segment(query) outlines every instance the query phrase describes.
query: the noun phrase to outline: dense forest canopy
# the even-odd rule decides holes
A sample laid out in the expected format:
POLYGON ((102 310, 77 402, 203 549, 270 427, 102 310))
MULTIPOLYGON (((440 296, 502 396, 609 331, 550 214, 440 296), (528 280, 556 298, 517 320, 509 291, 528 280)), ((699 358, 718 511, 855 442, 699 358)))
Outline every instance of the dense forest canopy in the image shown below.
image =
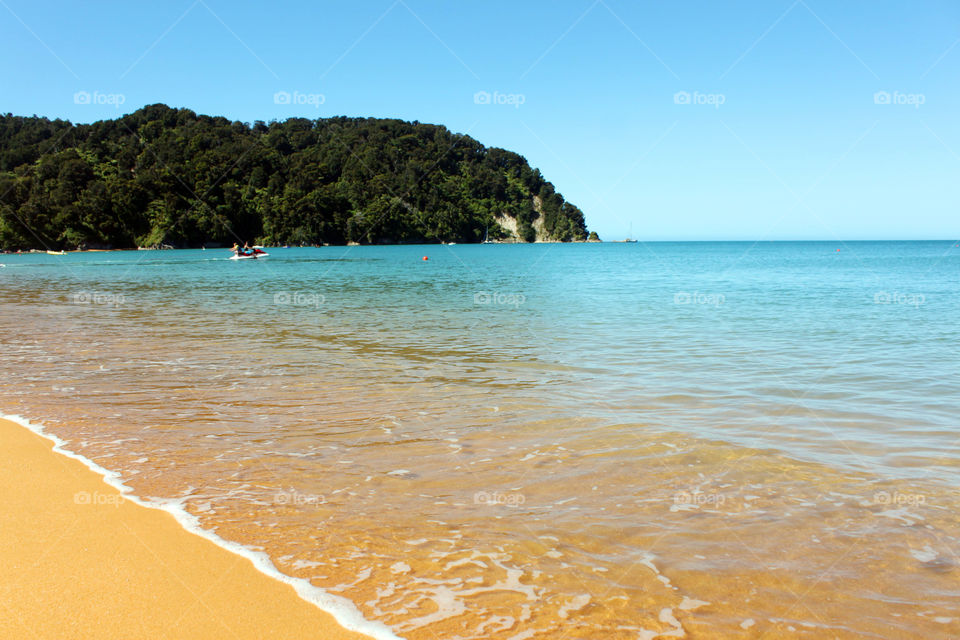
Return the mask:
POLYGON ((40 117, 0 116, 0 249, 129 247, 165 244, 183 246, 248 241, 266 244, 319 244, 477 241, 515 236, 520 240, 583 240, 588 237, 582 212, 567 201, 520 155, 500 148, 488 148, 468 136, 454 134, 442 126, 388 119, 334 117, 315 120, 293 118, 280 122, 246 124, 156 104, 116 119, 81 125, 40 117))

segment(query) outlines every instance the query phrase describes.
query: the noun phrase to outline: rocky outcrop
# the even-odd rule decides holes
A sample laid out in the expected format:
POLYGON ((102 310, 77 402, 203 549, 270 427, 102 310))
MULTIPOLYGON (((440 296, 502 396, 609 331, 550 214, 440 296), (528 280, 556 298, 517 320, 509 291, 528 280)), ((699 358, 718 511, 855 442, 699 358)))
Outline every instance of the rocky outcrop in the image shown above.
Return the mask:
MULTIPOLYGON (((526 241, 520 236, 517 219, 504 213, 495 216, 496 223, 501 227, 503 239, 494 241, 505 243, 521 243, 526 241)), ((531 224, 535 232, 534 243, 551 242, 557 242, 560 240, 552 237, 545 228, 544 223, 544 218, 542 214, 542 202, 540 196, 532 196, 533 209, 536 215, 531 224)))

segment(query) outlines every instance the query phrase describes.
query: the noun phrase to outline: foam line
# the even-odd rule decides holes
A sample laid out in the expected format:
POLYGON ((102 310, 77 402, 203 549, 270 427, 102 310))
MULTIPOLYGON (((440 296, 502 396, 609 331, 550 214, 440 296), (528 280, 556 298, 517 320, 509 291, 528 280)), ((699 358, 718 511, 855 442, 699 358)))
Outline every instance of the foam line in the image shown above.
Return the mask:
POLYGON ((0 414, 1 419, 16 423, 53 442, 55 452, 81 462, 90 469, 101 476, 106 484, 118 490, 125 499, 144 507, 169 512, 185 530, 208 540, 220 547, 250 560, 256 569, 262 573, 293 587, 299 597, 333 616, 343 628, 367 635, 376 640, 403 640, 382 623, 366 620, 353 602, 345 598, 331 594, 302 578, 291 577, 279 571, 267 554, 249 549, 238 543, 223 539, 214 533, 201 527, 198 518, 186 511, 178 500, 163 500, 147 501, 133 494, 132 489, 122 482, 119 473, 106 469, 93 461, 65 448, 66 441, 46 431, 42 425, 34 423, 20 416, 0 414))

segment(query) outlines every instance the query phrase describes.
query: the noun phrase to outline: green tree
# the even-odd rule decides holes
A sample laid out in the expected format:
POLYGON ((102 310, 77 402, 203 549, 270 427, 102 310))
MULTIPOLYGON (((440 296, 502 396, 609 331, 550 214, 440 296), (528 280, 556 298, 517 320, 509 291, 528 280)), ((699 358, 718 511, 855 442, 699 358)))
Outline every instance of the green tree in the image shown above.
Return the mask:
POLYGON ((76 126, 67 121, 0 115, 0 248, 99 246, 127 247, 165 243, 187 246, 238 239, 283 243, 301 243, 475 241, 503 236, 495 218, 502 215, 515 218, 521 240, 535 239, 534 221, 541 217, 545 231, 557 240, 582 240, 588 235, 581 210, 569 203, 521 155, 502 149, 488 148, 468 136, 455 134, 441 126, 390 119, 339 117, 315 120, 299 118, 250 125, 156 104, 117 119, 76 126))

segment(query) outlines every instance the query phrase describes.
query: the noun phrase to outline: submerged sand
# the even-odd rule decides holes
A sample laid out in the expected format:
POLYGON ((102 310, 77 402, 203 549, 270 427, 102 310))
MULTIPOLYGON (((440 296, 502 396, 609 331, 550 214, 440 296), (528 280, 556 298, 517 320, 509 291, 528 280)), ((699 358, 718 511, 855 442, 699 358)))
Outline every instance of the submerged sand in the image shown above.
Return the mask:
POLYGON ((14 423, 0 419, 0 499, 4 513, 0 539, 0 638, 282 638, 365 639, 364 635, 344 630, 329 614, 300 598, 293 588, 257 571, 249 559, 236 555, 182 528, 170 513, 133 504, 81 462, 54 452, 52 442, 14 423))

